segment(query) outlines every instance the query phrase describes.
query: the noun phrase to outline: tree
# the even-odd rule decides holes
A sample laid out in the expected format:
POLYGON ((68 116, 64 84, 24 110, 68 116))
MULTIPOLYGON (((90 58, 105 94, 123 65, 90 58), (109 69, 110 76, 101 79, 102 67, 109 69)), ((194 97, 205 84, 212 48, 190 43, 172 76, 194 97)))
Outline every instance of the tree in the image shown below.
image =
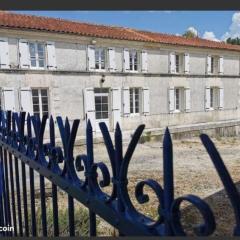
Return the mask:
POLYGON ((196 38, 197 36, 193 31, 189 30, 187 30, 183 35, 184 37, 189 38, 196 38))
POLYGON ((235 45, 240 45, 240 38, 239 37, 233 38, 229 37, 226 41, 227 43, 235 45))

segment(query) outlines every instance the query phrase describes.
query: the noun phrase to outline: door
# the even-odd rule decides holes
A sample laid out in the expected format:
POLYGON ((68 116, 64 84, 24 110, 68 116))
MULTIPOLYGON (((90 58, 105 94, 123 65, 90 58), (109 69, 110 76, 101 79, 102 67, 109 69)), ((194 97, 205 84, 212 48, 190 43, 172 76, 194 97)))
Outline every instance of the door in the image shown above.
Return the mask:
POLYGON ((96 124, 96 132, 100 132, 99 123, 104 121, 109 129, 109 88, 95 88, 94 91, 95 108, 96 124))

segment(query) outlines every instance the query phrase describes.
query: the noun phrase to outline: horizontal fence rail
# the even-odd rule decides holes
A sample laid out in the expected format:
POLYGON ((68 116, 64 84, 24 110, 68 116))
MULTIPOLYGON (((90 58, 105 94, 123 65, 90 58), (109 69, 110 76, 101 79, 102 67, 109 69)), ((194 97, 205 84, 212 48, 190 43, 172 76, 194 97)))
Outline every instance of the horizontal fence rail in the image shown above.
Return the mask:
MULTIPOLYGON (((55 139, 55 126, 53 118, 45 116, 41 119, 37 116, 29 116, 25 112, 17 113, 0 111, 0 227, 13 227, 12 231, 1 231, 0 236, 39 236, 38 212, 40 208, 40 216, 41 236, 49 236, 46 200, 46 180, 51 182, 51 197, 53 224, 53 235, 58 237, 60 233, 59 226, 61 219, 59 212, 60 208, 59 189, 67 194, 68 224, 69 237, 76 235, 75 222, 76 218, 75 203, 82 203, 88 210, 88 234, 94 237, 97 233, 97 215, 118 230, 120 236, 130 235, 135 236, 145 235, 166 236, 185 236, 186 232, 181 222, 181 212, 180 207, 183 202, 188 202, 195 206, 202 215, 203 223, 194 228, 197 236, 207 236, 213 234, 216 227, 214 215, 209 205, 203 200, 197 196, 189 194, 176 198, 174 196, 173 147, 170 132, 166 129, 163 141, 163 186, 151 178, 136 183, 135 190, 135 196, 138 203, 143 204, 149 202, 149 195, 144 192, 146 186, 154 192, 158 201, 158 218, 154 220, 138 211, 131 200, 128 187, 128 170, 131 159, 145 126, 141 125, 137 128, 132 137, 125 153, 123 152, 122 131, 117 123, 113 140, 105 123, 99 123, 110 162, 110 169, 104 162, 94 162, 93 131, 89 120, 86 129, 86 153, 74 156, 74 145, 80 120, 74 120, 71 127, 67 117, 64 121, 61 117, 57 117, 56 121, 61 138, 61 146, 57 146, 55 139), (47 123, 49 124, 49 142, 44 144, 44 135, 47 123), (107 194, 104 190, 105 187, 111 187, 111 193, 107 194), (40 195, 40 205, 36 200, 36 192, 40 195), (36 191, 36 181, 39 177, 39 187, 36 191), (83 173, 81 178, 79 173, 83 173)), ((202 134, 200 138, 209 155, 224 186, 233 208, 236 221, 233 232, 234 235, 240 235, 240 197, 235 185, 220 156, 214 144, 207 135, 202 134)))

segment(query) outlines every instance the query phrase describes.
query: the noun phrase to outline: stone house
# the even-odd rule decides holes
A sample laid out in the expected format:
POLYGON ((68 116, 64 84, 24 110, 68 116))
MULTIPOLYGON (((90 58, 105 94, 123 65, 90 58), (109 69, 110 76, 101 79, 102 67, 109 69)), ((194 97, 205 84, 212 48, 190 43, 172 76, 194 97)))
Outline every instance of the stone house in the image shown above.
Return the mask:
POLYGON ((112 131, 118 121, 125 131, 133 131, 139 123, 145 123, 147 129, 160 129, 166 126, 183 128, 203 129, 210 125, 215 126, 231 127, 239 124, 240 102, 239 92, 240 74, 240 46, 231 45, 221 42, 215 42, 198 38, 188 39, 183 37, 111 26, 97 25, 43 17, 39 17, 6 12, 0 12, 0 73, 1 107, 6 110, 25 111, 42 116, 46 114, 56 116, 68 116, 70 120, 77 118, 81 120, 80 135, 84 135, 86 119, 90 119, 97 135, 99 131, 98 123, 104 121, 112 131))

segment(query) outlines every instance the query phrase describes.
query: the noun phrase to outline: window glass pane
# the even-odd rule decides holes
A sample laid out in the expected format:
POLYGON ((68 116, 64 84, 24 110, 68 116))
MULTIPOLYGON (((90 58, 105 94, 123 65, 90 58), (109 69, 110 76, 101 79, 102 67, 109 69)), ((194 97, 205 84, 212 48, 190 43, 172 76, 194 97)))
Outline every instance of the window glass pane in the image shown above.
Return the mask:
POLYGON ((43 96, 47 96, 47 89, 41 89, 41 95, 43 96))
POLYGON ((96 112, 96 119, 101 119, 101 112, 96 112))
POLYGON ((36 59, 31 59, 31 65, 32 67, 36 67, 36 59))
POLYGON ((100 104, 96 104, 95 106, 95 110, 98 112, 102 111, 101 110, 101 105, 100 104))
POLYGON ((102 119, 107 119, 108 117, 108 112, 102 112, 102 119))
POLYGON ((33 105, 33 109, 34 113, 37 112, 39 112, 39 105, 33 105))
POLYGON ((38 63, 39 65, 39 67, 43 68, 45 65, 45 61, 43 59, 39 59, 38 63))
POLYGON ((38 96, 38 90, 36 89, 32 89, 32 96, 38 96))
POLYGON ((33 58, 31 57, 36 58, 35 44, 33 43, 29 43, 29 47, 30 57, 33 58))
POLYGON ((108 111, 108 104, 103 104, 102 107, 102 111, 108 111))
POLYGON ((108 103, 108 96, 103 96, 102 99, 102 103, 108 103))
POLYGON ((45 53, 44 48, 44 44, 37 44, 38 56, 42 58, 44 57, 44 51, 45 53))
POLYGON ((138 64, 138 60, 137 53, 136 51, 134 54, 134 70, 137 71, 138 64))
POLYGON ((33 97, 32 100, 33 100, 33 104, 39 104, 39 98, 37 97, 33 97))
POLYGON ((43 105, 42 108, 43 112, 47 112, 48 110, 48 105, 43 105))

